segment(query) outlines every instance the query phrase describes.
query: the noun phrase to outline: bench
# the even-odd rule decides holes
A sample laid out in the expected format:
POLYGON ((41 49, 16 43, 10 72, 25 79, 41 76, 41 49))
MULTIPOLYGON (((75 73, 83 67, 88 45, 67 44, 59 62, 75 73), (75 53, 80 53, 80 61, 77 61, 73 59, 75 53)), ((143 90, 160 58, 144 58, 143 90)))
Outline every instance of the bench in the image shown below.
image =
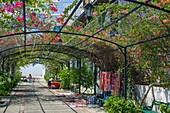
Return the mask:
POLYGON ((96 101, 99 106, 103 106, 104 102, 106 101, 109 96, 113 96, 109 93, 105 92, 103 95, 103 98, 101 97, 96 98, 96 101))
POLYGON ((103 106, 104 102, 106 101, 107 97, 103 98, 97 98, 96 101, 99 106, 103 106))
POLYGON ((60 82, 54 82, 56 81, 52 82, 51 83, 51 88, 53 88, 53 87, 57 89, 61 88, 60 87, 60 82))
POLYGON ((144 106, 142 110, 140 111, 143 113, 157 113, 159 112, 152 111, 154 105, 159 106, 162 104, 168 105, 170 108, 170 103, 169 102, 167 103, 159 101, 158 101, 154 99, 152 102, 151 106, 144 106))

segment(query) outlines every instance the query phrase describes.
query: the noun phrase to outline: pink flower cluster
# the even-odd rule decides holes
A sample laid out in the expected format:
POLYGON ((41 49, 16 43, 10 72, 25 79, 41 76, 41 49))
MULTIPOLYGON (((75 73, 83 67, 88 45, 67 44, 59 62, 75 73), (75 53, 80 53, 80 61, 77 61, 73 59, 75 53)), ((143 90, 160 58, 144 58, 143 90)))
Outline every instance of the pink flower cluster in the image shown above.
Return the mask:
POLYGON ((58 22, 61 22, 63 20, 60 18, 56 18, 57 23, 58 22))
POLYGON ((15 1, 12 5, 10 2, 6 2, 4 5, 4 7, 2 11, 5 12, 5 11, 9 12, 14 13, 14 8, 18 7, 22 7, 22 2, 18 1, 16 3, 15 1))
POLYGON ((54 5, 50 5, 50 10, 54 11, 55 12, 59 11, 58 10, 54 5))
POLYGON ((73 29, 77 30, 82 28, 82 26, 75 26, 75 28, 73 29))
POLYGON ((20 21, 24 20, 24 16, 19 16, 15 19, 19 21, 20 21))
POLYGON ((34 21, 36 17, 36 13, 29 13, 30 17, 31 15, 32 21, 34 21))
POLYGON ((18 1, 14 3, 14 7, 22 7, 22 2, 18 1))
POLYGON ((54 40, 59 40, 60 39, 60 35, 58 34, 51 40, 56 41, 54 40))

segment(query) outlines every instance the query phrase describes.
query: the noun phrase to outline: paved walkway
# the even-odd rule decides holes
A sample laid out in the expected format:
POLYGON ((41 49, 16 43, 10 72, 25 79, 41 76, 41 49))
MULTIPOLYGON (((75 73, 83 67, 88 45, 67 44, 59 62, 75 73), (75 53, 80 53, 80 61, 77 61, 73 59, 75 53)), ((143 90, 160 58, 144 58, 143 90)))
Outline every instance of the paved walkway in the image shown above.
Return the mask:
POLYGON ((49 89, 46 87, 47 85, 46 81, 43 80, 41 76, 35 76, 37 77, 35 82, 34 83, 24 82, 20 82, 18 86, 12 91, 11 96, 2 99, 8 101, 9 105, 4 107, 0 107, 0 113, 106 113, 100 108, 96 107, 91 108, 87 106, 81 107, 77 107, 73 106, 71 107, 59 97, 57 95, 72 93, 70 91, 66 91, 59 89, 49 89))

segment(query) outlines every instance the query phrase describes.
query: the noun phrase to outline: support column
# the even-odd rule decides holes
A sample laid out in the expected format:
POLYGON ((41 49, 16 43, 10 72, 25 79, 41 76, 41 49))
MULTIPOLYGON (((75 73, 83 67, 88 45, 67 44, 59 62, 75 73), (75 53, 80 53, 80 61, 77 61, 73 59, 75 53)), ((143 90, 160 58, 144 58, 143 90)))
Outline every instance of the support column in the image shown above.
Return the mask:
POLYGON ((81 94, 81 59, 80 58, 78 63, 79 65, 79 94, 81 94))
POLYGON ((4 64, 5 60, 6 59, 2 58, 2 65, 1 66, 3 72, 4 70, 4 64))
POLYGON ((62 71, 64 68, 64 64, 62 62, 61 67, 62 71))
POLYGON ((12 63, 11 66, 11 73, 14 77, 15 73, 15 63, 12 63))
POLYGON ((68 70, 70 70, 70 61, 68 61, 67 64, 68 70))
POLYGON ((26 39, 27 41, 26 34, 26 13, 25 2, 27 1, 23 0, 22 2, 23 6, 23 10, 24 24, 24 30, 23 28, 24 32, 24 49, 26 53, 26 39))
POLYGON ((96 91, 97 79, 97 67, 94 63, 94 95, 96 95, 96 91))
POLYGON ((6 64, 5 69, 6 72, 10 72, 10 64, 9 60, 6 64))
POLYGON ((124 98, 127 99, 127 80, 128 82, 127 78, 128 80, 127 73, 127 48, 125 46, 124 51, 124 98))

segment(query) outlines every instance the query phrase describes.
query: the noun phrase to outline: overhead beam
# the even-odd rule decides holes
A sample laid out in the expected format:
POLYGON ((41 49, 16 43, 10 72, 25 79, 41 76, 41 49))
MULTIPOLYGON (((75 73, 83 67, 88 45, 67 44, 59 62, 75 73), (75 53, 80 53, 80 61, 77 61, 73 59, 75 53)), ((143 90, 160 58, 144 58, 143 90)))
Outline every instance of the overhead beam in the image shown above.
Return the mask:
MULTIPOLYGON (((71 46, 67 46, 63 46, 63 49, 65 47, 67 50, 67 48, 72 49, 76 51, 77 51, 87 54, 85 55, 90 54, 96 56, 94 54, 81 49, 71 46)), ((56 44, 34 44, 36 45, 32 44, 29 44, 25 46, 56 46, 56 44)), ((2 54, 2 53, 13 49, 20 48, 24 47, 24 45, 20 45, 22 46, 17 46, 10 48, 0 51, 1 56, 2 54)), ((61 53, 65 53, 63 52, 61 51, 61 53)), ((60 52, 59 50, 58 52, 60 52)), ((57 50, 57 49, 56 48, 56 50, 57 50)), ((52 51, 53 51, 53 50, 52 49, 52 51)), ((69 53, 68 54, 69 56, 69 53)), ((4 57, 4 56, 3 55, 3 57, 4 57)), ((76 57, 76 56, 75 55, 75 57, 76 57)))
POLYGON ((134 0, 126 0, 124 1, 133 2, 131 3, 139 4, 149 7, 162 11, 168 13, 170 13, 170 10, 164 9, 164 8, 153 5, 143 2, 141 2, 134 0))
MULTIPOLYGON (((110 43, 121 47, 123 48, 123 46, 117 43, 110 41, 109 40, 100 38, 93 35, 89 35, 78 33, 70 32, 66 32, 60 31, 62 32, 54 31, 49 31, 45 30, 47 31, 36 31, 26 32, 26 34, 30 34, 43 33, 56 33, 54 34, 58 33, 59 35, 59 33, 72 35, 81 36, 85 36, 86 37, 95 39, 110 43)), ((24 33, 16 33, 12 34, 4 35, 0 36, 0 39, 6 37, 20 35, 24 35, 24 33)))

